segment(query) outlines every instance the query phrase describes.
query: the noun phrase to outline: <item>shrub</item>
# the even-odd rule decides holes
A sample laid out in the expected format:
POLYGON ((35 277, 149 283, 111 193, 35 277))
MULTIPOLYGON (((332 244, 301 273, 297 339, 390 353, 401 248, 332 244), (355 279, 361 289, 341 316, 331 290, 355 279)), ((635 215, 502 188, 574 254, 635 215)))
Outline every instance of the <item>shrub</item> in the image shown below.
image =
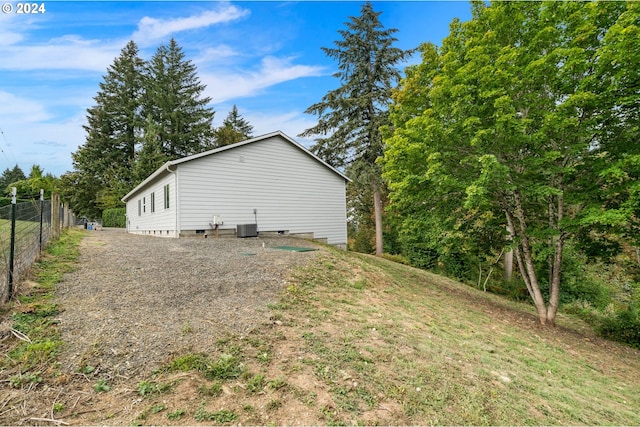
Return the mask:
POLYGON ((590 302, 583 300, 575 300, 568 304, 564 304, 562 307, 563 312, 572 314, 576 316, 589 324, 593 326, 599 325, 603 316, 600 311, 593 306, 590 302))
POLYGON ((126 208, 114 208, 112 209, 107 209, 103 211, 102 220, 102 225, 105 227, 126 228, 126 208))
POLYGON ((604 337, 625 343, 634 347, 640 348, 640 307, 632 304, 622 310, 617 311, 614 315, 603 318, 599 327, 599 331, 604 337))
POLYGON ((398 263, 406 265, 410 265, 410 261, 407 258, 400 254, 397 254, 383 253, 383 258, 398 263))

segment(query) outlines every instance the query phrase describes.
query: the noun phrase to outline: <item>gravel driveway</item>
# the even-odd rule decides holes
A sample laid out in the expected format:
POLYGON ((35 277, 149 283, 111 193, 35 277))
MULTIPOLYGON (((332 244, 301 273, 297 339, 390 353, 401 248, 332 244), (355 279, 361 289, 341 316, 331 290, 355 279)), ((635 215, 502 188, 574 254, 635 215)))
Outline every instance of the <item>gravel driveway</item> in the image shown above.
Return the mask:
POLYGON ((92 232, 81 242, 80 269, 66 276, 58 286, 58 302, 63 310, 59 317, 65 348, 61 359, 65 368, 74 371, 83 366, 93 365, 103 376, 128 378, 153 371, 176 354, 188 351, 209 351, 221 337, 229 333, 242 334, 269 320, 266 305, 276 300, 292 267, 310 262, 319 252, 298 252, 274 249, 281 245, 321 248, 308 241, 287 237, 276 237, 240 239, 228 237, 216 239, 192 238, 173 239, 128 234, 121 230, 106 229, 92 232))

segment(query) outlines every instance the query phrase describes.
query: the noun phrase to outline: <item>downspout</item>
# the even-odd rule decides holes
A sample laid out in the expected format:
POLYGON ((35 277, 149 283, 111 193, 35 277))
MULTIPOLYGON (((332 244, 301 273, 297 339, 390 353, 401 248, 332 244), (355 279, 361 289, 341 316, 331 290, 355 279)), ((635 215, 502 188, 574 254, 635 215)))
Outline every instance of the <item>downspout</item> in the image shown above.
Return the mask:
POLYGON ((180 237, 179 220, 179 215, 180 209, 179 211, 178 196, 178 176, 176 172, 177 168, 172 171, 170 167, 170 163, 166 166, 166 170, 174 175, 175 198, 174 202, 175 208, 175 233, 176 233, 175 237, 180 237))

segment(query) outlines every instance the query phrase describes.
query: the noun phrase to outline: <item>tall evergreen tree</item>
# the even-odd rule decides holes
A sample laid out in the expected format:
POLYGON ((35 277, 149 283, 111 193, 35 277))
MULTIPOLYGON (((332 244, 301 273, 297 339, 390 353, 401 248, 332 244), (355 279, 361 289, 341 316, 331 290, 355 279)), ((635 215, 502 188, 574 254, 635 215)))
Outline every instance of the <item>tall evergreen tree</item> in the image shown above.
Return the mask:
MULTIPOLYGON (((120 55, 108 69, 98 93, 94 98, 96 104, 87 110, 87 123, 84 127, 87 134, 85 143, 72 155, 75 171, 98 186, 85 189, 98 196, 97 204, 103 208, 111 208, 121 205, 120 198, 126 194, 134 183, 134 179, 132 171, 135 161, 137 144, 141 127, 140 111, 141 109, 143 61, 139 58, 137 45, 131 40, 122 50, 120 55)), ((80 213, 86 206, 75 206, 80 213)), ((91 197, 82 197, 78 200, 87 200, 91 197)))
POLYGON ((221 127, 217 128, 215 132, 216 145, 221 146, 228 145, 248 139, 252 137, 253 128, 239 113, 236 105, 234 105, 232 109, 224 120, 221 127))
POLYGON ((153 122, 151 118, 147 118, 145 128, 142 147, 138 153, 134 171, 134 175, 137 181, 141 182, 149 176, 165 162, 169 159, 162 151, 162 147, 159 135, 159 125, 153 122))
POLYGON ((156 131, 164 154, 167 160, 171 160, 200 152, 212 147, 214 143, 214 129, 212 123, 214 111, 206 106, 211 102, 210 98, 201 96, 206 88, 197 77, 196 66, 189 60, 185 60, 185 54, 173 38, 167 46, 160 46, 146 67, 145 90, 145 98, 143 111, 144 117, 149 118, 157 127, 156 131))
POLYGON ((361 16, 353 17, 346 23, 347 29, 338 31, 342 39, 335 42, 335 47, 322 47, 326 55, 337 60, 339 71, 333 75, 343 84, 338 88, 328 92, 321 101, 309 107, 305 113, 317 115, 320 119, 317 125, 304 131, 300 136, 322 135, 311 149, 334 167, 346 167, 346 171, 354 180, 353 185, 367 186, 372 194, 376 234, 376 254, 381 255, 383 250, 382 239, 382 194, 384 186, 376 159, 382 155, 383 145, 380 128, 388 124, 388 106, 391 101, 391 92, 401 75, 395 65, 408 58, 410 52, 392 46, 398 40, 393 36, 397 29, 384 29, 379 19, 381 12, 374 12, 372 4, 368 2, 361 7, 361 16))
POLYGON ((16 164, 12 169, 6 168, 0 177, 0 189, 5 190, 8 194, 7 188, 11 183, 22 180, 26 180, 26 176, 21 168, 16 164))

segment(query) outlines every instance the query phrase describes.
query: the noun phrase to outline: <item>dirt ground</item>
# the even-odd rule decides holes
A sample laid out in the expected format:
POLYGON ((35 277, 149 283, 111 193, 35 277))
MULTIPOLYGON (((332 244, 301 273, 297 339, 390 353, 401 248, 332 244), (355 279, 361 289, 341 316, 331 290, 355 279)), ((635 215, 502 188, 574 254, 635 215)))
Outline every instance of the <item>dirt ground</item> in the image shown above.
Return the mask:
MULTIPOLYGON (((36 392, 27 394, 19 414, 4 414, 10 418, 0 417, 0 424, 39 424, 37 418, 53 418, 52 409, 45 406, 40 413, 33 413, 43 398, 63 405, 73 417, 72 424, 91 424, 97 421, 90 416, 101 408, 95 408, 99 397, 103 402, 97 406, 110 406, 105 394, 97 395, 92 387, 97 377, 109 384, 123 383, 124 388, 109 393, 116 402, 129 401, 131 408, 122 408, 123 419, 113 418, 108 424, 130 423, 136 400, 125 397, 136 395, 135 385, 143 378, 150 378, 153 372, 176 356, 190 351, 212 353, 217 343, 226 336, 243 336, 269 320, 267 305, 277 300, 278 295, 286 285, 286 278, 292 268, 303 265, 318 255, 322 248, 307 240, 283 236, 240 239, 232 238, 190 238, 174 239, 134 235, 113 228, 89 233, 81 243, 78 271, 65 275, 57 290, 57 299, 61 312, 58 319, 64 345, 60 360, 59 388, 43 386, 36 392), (317 249, 307 252, 275 249, 276 246, 295 246, 317 249), (88 366, 91 370, 90 377, 84 373, 88 366)), ((9 405, 25 390, 16 390, 0 402, 0 409, 9 405)), ((197 376, 183 373, 180 383, 187 383, 197 376)))
POLYGON ((131 235, 118 230, 104 230, 91 233, 81 244, 80 270, 65 277, 58 289, 59 302, 65 311, 59 316, 63 341, 68 344, 62 358, 64 367, 69 370, 89 364, 110 377, 127 377, 149 373, 172 355, 194 347, 206 352, 225 334, 243 334, 267 320, 265 310, 268 303, 275 301, 291 268, 304 263, 315 256, 316 252, 300 252, 272 249, 277 246, 314 246, 309 241, 284 237, 238 239, 234 238, 193 238, 173 239, 131 235))

